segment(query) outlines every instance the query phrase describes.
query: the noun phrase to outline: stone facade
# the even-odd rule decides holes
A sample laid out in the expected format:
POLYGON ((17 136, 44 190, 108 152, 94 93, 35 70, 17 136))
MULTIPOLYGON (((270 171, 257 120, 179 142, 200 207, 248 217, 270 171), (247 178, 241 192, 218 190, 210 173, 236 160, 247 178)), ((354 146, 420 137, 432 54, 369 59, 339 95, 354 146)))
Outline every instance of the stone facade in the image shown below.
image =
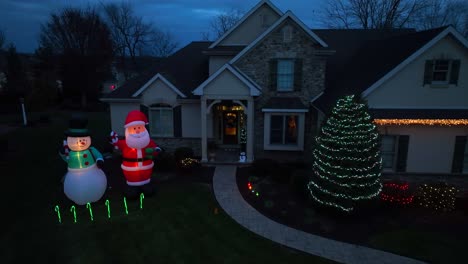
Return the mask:
POLYGON ((272 32, 260 43, 254 48, 243 56, 235 65, 259 85, 262 89, 262 94, 255 99, 255 147, 254 145, 255 158, 270 156, 275 154, 270 152, 280 152, 278 151, 263 151, 264 137, 264 115, 262 109, 271 97, 298 97, 304 105, 309 107, 309 111, 305 117, 304 152, 288 152, 288 155, 300 157, 306 156, 310 158, 313 143, 313 139, 317 131, 316 124, 317 113, 316 109, 310 106, 310 100, 326 89, 325 88, 326 57, 319 57, 314 54, 315 49, 319 46, 297 25, 291 19, 287 19, 276 30, 272 32), (281 58, 302 59, 302 84, 300 90, 292 92, 279 92, 269 87, 270 79, 269 64, 271 60, 281 58), (283 38, 283 31, 284 27, 292 27, 292 37, 291 41, 285 42, 283 38))
POLYGON ((189 147, 193 149, 195 157, 196 156, 201 156, 201 142, 200 138, 153 138, 153 139, 156 143, 157 144, 167 152, 174 153, 175 150, 180 147, 189 147))

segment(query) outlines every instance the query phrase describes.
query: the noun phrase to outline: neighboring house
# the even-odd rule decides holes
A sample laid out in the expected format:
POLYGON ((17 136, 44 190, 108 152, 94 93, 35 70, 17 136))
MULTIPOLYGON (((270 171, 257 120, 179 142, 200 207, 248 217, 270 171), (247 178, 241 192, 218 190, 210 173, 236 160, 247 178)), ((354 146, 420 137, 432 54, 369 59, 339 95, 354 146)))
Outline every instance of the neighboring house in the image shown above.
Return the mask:
POLYGON ((207 162, 207 146, 210 141, 228 146, 239 145, 240 130, 247 130, 247 161, 263 157, 310 160, 314 142, 320 124, 340 96, 359 93, 366 100, 383 136, 382 147, 385 172, 458 173, 468 171, 467 143, 468 127, 468 42, 452 26, 419 32, 412 30, 310 30, 290 11, 283 13, 269 1, 263 0, 251 9, 234 27, 215 42, 193 42, 180 50, 149 72, 128 82, 101 100, 110 103, 112 128, 123 136, 123 125, 127 112, 136 108, 147 112, 150 120, 150 133, 163 147, 192 146, 207 162), (442 124, 433 126, 426 124, 434 122, 442 124), (457 126, 446 126, 453 123, 457 126))

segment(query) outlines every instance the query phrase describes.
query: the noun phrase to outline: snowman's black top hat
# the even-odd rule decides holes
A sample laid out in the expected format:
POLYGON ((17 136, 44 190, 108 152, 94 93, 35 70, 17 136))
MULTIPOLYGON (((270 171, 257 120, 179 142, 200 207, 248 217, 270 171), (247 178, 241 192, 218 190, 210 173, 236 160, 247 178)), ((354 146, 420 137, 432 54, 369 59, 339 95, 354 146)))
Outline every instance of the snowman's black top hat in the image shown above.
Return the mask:
POLYGON ((69 123, 69 129, 65 131, 65 136, 74 137, 82 137, 89 136, 91 135, 89 131, 86 127, 88 122, 87 118, 83 115, 79 114, 74 114, 76 115, 72 115, 72 116, 69 123))

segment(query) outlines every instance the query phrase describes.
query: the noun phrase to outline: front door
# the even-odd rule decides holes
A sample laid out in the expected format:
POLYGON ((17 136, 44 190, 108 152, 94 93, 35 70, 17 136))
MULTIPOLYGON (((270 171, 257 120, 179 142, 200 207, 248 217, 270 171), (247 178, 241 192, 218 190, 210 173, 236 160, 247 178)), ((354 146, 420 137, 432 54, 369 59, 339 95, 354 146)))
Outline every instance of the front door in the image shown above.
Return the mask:
POLYGON ((238 144, 238 112, 226 111, 223 114, 223 144, 238 144))

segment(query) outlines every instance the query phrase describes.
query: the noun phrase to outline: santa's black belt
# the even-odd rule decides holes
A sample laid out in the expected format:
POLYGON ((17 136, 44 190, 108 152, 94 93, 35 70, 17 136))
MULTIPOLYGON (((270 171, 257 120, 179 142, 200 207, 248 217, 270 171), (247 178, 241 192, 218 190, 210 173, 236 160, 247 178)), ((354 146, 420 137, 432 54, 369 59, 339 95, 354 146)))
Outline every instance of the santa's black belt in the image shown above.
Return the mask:
POLYGON ((137 159, 127 158, 123 158, 123 161, 132 162, 143 162, 145 160, 151 160, 151 158, 141 158, 137 159))

